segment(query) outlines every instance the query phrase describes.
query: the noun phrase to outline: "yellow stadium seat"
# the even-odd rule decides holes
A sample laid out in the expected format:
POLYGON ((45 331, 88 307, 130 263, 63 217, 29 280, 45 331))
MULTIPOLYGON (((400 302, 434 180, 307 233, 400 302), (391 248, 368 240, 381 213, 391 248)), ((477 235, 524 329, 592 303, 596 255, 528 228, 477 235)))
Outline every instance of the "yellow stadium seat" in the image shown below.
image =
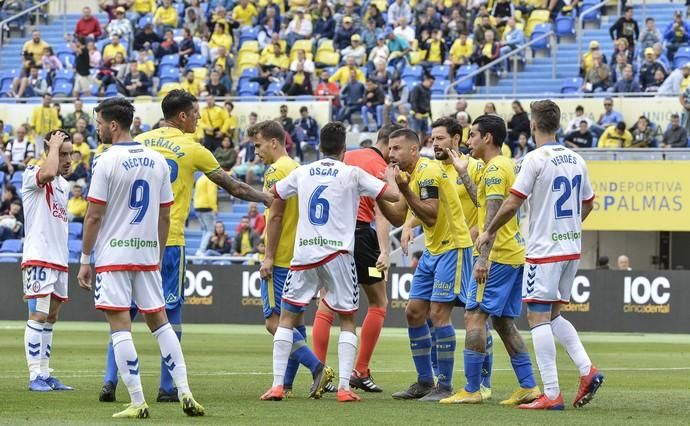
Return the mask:
POLYGON ((537 25, 549 22, 550 20, 550 12, 545 9, 539 9, 531 12, 526 25, 525 30, 525 35, 528 40, 532 32, 537 25))
POLYGON ((162 98, 166 96, 169 92, 176 89, 180 89, 182 88, 180 83, 168 82, 170 83, 165 83, 161 88, 158 93, 158 97, 162 98))
POLYGON ((320 51, 334 52, 335 50, 333 43, 333 41, 329 39, 321 41, 318 45, 317 50, 317 56, 320 51))
POLYGON ((314 62, 323 64, 329 66, 337 66, 339 63, 340 57, 339 53, 335 52, 323 51, 318 51, 314 62))
MULTIPOLYGON (((290 55, 290 60, 291 62, 295 60, 297 57, 297 51, 300 49, 295 49, 293 48, 290 55)), ((313 60, 313 55, 310 51, 306 51, 305 54, 306 58, 310 60, 313 60)))
POLYGON ((525 21, 523 19, 522 11, 520 10, 515 10, 514 13, 514 17, 517 22, 521 22, 525 21))
POLYGON ((240 52, 237 62, 238 64, 247 63, 252 63, 256 66, 259 62, 260 57, 258 53, 252 52, 240 52))
POLYGON ((195 80, 205 82, 208 76, 208 68, 202 67, 198 68, 194 68, 193 70, 195 78, 195 80))
POLYGON ((290 52, 292 57, 292 54, 298 50, 303 50, 308 53, 313 51, 312 50, 312 40, 310 39, 305 39, 301 40, 297 40, 293 45, 290 52))
POLYGON ((259 45, 258 41, 252 40, 248 40, 243 42, 241 46, 239 51, 240 53, 246 51, 255 53, 259 53, 259 45))
POLYGON ((374 0, 370 3, 376 5, 379 11, 382 12, 386 11, 388 7, 388 2, 385 0, 374 0))

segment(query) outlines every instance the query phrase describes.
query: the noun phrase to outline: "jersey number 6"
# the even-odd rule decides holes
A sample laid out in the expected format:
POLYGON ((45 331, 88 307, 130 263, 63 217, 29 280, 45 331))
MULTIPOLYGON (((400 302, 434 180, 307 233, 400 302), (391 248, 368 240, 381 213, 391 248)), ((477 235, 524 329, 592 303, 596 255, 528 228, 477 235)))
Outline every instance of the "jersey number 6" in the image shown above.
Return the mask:
POLYGON ((327 185, 319 185, 314 191, 310 197, 309 202, 309 219, 311 224, 318 226, 324 225, 328 222, 330 205, 328 201, 324 198, 320 198, 320 196, 327 187, 327 185))

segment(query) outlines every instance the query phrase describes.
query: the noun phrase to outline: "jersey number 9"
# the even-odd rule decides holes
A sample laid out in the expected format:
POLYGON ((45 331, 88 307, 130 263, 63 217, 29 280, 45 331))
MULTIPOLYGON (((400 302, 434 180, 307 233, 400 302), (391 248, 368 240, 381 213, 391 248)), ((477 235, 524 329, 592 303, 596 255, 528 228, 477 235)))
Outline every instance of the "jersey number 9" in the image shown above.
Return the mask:
POLYGON ((147 181, 139 179, 133 182, 130 193, 129 208, 132 210, 136 210, 136 214, 130 224, 140 224, 144 218, 148 209, 149 203, 149 185, 147 181))

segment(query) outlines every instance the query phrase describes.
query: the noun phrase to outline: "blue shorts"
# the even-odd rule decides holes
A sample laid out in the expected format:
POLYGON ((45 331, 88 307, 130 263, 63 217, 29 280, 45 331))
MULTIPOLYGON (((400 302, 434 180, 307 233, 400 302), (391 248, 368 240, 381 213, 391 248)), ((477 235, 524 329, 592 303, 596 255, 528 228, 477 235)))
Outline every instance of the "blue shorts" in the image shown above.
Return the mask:
POLYGON ((164 300, 166 304, 166 310, 171 310, 176 308, 180 305, 184 303, 184 285, 186 270, 185 246, 166 246, 164 252, 162 266, 161 270, 164 300))
POLYGON ((261 290, 262 306, 264 318, 269 318, 274 313, 280 316, 281 310, 281 304, 283 289, 289 270, 289 268, 273 266, 272 276, 268 280, 262 279, 260 286, 261 290))
POLYGON ((478 307, 483 311, 494 317, 508 317, 517 318, 521 316, 522 302, 522 281, 524 265, 511 265, 492 262, 490 267, 487 281, 480 287, 473 276, 471 281, 468 301, 466 307, 467 311, 478 307))
POLYGON ((432 255, 426 249, 419 261, 413 279, 409 299, 417 299, 427 301, 445 303, 454 302, 463 306, 466 302, 472 271, 472 247, 462 249, 453 249, 438 255, 432 255))

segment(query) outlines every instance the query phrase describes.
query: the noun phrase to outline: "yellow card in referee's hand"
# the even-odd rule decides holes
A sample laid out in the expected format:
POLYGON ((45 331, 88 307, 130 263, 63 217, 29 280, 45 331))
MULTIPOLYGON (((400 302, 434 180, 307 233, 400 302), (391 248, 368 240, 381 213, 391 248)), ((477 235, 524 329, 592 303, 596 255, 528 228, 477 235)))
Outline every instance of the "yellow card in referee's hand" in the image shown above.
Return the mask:
POLYGON ((369 267, 368 270, 368 275, 373 278, 382 278, 383 276, 381 272, 377 268, 373 267, 369 267))

